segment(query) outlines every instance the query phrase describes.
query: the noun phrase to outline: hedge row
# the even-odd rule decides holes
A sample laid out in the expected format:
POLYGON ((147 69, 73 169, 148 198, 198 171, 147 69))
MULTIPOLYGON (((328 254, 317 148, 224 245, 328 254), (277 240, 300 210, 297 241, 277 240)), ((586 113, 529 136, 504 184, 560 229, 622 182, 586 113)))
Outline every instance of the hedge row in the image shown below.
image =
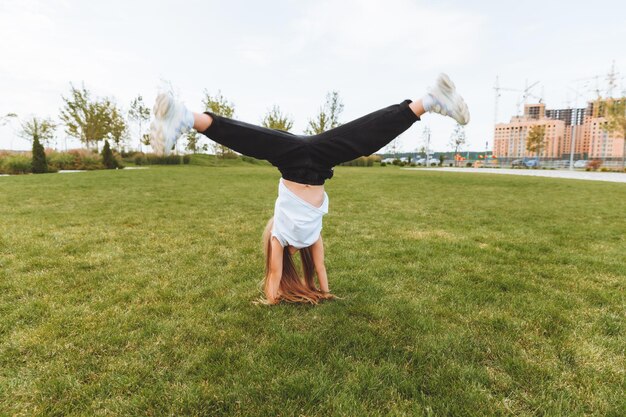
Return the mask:
POLYGON ((124 161, 131 162, 139 166, 144 165, 172 165, 189 164, 191 157, 188 155, 179 156, 181 155, 175 155, 161 156, 153 154, 135 153, 130 154, 126 154, 124 161))
MULTIPOLYGON (((94 170, 105 169, 103 162, 102 156, 92 151, 83 149, 76 149, 65 152, 59 152, 51 150, 46 150, 46 160, 48 167, 48 172, 56 172, 60 170, 94 170)), ((30 153, 4 153, 0 154, 0 174, 26 174, 32 172, 32 154, 30 153)), ((118 161, 118 168, 124 168, 118 156, 114 156, 118 161)))

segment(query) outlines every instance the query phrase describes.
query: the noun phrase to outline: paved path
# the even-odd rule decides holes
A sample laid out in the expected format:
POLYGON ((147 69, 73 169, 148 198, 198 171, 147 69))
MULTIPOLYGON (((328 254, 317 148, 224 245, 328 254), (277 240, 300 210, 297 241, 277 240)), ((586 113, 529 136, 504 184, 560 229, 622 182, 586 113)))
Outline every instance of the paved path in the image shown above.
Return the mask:
POLYGON ((626 183, 626 173, 606 172, 575 171, 561 170, 545 170, 523 169, 504 169, 482 168, 461 168, 444 167, 440 168, 403 168, 409 170, 419 170, 438 171, 451 172, 472 173, 495 174, 534 176, 544 177, 561 178, 585 180, 602 181, 617 182, 626 183))

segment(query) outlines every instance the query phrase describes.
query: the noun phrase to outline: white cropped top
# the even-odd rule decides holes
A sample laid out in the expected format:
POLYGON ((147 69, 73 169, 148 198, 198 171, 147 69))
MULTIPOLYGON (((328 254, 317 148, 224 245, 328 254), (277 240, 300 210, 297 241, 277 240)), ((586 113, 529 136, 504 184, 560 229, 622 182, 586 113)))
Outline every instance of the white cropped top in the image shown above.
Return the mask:
POLYGON ((281 177, 279 182, 278 193, 278 197, 275 204, 274 219, 272 231, 272 236, 276 237, 283 247, 290 245, 299 249, 310 246, 319 239, 322 227, 322 217, 328 213, 328 206, 329 200, 328 195, 324 191, 324 201, 320 207, 316 207, 299 197, 285 186, 281 177))

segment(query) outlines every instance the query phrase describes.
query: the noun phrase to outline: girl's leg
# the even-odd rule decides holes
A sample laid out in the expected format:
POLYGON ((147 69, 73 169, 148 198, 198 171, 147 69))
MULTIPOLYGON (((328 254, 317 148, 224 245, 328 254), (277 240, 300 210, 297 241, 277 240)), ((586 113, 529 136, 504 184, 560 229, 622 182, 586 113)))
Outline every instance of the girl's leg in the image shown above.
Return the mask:
POLYGON ((372 154, 386 145, 411 126, 425 112, 421 100, 414 101, 406 100, 401 103, 384 108, 311 138, 312 145, 311 150, 313 159, 318 165, 331 167, 360 157, 372 154))
POLYGON ((167 92, 157 95, 153 109, 154 118, 150 126, 151 145, 157 154, 168 154, 184 131, 193 127, 213 140, 238 152, 255 158, 267 160, 280 169, 300 165, 305 167, 309 160, 307 149, 308 145, 302 138, 283 131, 265 128, 223 117, 208 112, 204 114, 195 114, 189 111, 182 103, 175 100, 172 94, 167 92))
POLYGON ((267 160, 277 167, 282 166, 296 165, 302 161, 306 154, 306 148, 305 139, 287 132, 262 127, 216 115, 208 112, 199 114, 194 112, 194 128, 214 141, 235 151, 254 158, 267 160))
POLYGON ((203 113, 193 113, 194 121, 193 128, 198 132, 203 132, 207 130, 210 126, 213 120, 213 119, 209 114, 203 113))
POLYGON ((457 123, 464 125, 469 122, 470 116, 468 108, 462 97, 457 93, 455 85, 446 74, 440 74, 434 87, 429 89, 426 95, 420 100, 414 101, 406 100, 402 103, 385 108, 312 138, 313 145, 311 149, 314 161, 321 166, 333 166, 363 156, 369 155, 380 149, 410 127, 425 112, 432 112, 453 118, 457 123))

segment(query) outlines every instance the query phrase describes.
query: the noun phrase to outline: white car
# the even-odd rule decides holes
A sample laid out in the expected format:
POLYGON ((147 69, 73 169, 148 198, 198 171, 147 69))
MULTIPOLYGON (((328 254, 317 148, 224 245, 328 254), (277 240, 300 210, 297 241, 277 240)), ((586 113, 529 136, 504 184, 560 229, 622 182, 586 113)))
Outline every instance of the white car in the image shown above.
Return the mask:
POLYGON ((588 164, 588 160, 579 160, 574 163, 574 168, 586 168, 587 164, 588 164))
MULTIPOLYGON (((429 161, 429 165, 431 166, 433 165, 437 165, 440 163, 439 159, 433 158, 431 157, 429 161)), ((426 165, 426 160, 425 158, 421 158, 414 162, 418 165, 426 165)))

